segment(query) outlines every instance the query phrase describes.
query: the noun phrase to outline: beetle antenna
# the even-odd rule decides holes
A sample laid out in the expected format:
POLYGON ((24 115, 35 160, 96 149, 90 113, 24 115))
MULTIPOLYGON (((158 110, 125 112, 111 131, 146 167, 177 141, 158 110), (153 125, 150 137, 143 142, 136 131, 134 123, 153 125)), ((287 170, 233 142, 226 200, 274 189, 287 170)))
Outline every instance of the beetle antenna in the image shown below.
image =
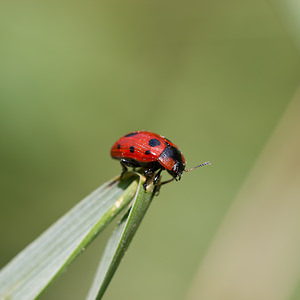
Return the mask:
POLYGON ((205 162, 192 168, 185 170, 183 171, 188 172, 199 167, 206 166, 204 165, 209 165, 212 163, 208 161, 209 162, 205 162))

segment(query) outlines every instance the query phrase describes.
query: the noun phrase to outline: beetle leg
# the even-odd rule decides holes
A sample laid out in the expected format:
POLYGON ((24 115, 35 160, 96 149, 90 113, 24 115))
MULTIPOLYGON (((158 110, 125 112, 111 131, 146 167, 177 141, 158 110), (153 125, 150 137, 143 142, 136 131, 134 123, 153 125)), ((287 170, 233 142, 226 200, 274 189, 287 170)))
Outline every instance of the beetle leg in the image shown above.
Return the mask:
POLYGON ((122 179, 124 174, 128 171, 127 167, 131 167, 133 168, 133 172, 135 172, 135 168, 140 166, 139 165, 139 164, 130 160, 126 159, 122 159, 121 158, 120 163, 122 167, 122 172, 120 178, 121 181, 122 179))
POLYGON ((148 178, 150 178, 151 177, 153 173, 153 169, 146 169, 144 172, 144 176, 148 178))
POLYGON ((155 188, 154 192, 157 197, 159 195, 161 186, 168 183, 173 181, 175 178, 170 179, 162 182, 157 183, 157 181, 159 181, 161 170, 162 172, 162 168, 156 175, 153 181, 155 185, 155 188))
POLYGON ((148 178, 147 178, 143 185, 143 186, 145 190, 146 192, 147 190, 148 182, 147 184, 148 180, 148 178))
POLYGON ((143 185, 145 189, 146 190, 149 183, 149 179, 150 181, 154 172, 153 169, 154 168, 148 168, 150 169, 146 169, 144 172, 144 176, 146 177, 146 180, 143 185))
POLYGON ((144 175, 146 178, 146 180, 143 185, 145 189, 145 191, 147 187, 151 180, 152 180, 152 181, 154 185, 158 185, 158 182, 160 178, 161 173, 163 169, 161 169, 154 175, 154 171, 155 172, 151 167, 151 169, 147 169, 144 171, 144 175), (154 178, 152 177, 154 176, 154 178))
POLYGON ((160 177, 162 170, 161 168, 156 174, 153 180, 153 184, 156 185, 160 177))
POLYGON ((159 184, 161 185, 166 184, 173 181, 175 178, 172 178, 172 179, 165 181, 159 184))
POLYGON ((123 176, 128 170, 124 161, 125 160, 121 160, 120 163, 122 167, 122 172, 120 176, 120 180, 122 180, 123 176))

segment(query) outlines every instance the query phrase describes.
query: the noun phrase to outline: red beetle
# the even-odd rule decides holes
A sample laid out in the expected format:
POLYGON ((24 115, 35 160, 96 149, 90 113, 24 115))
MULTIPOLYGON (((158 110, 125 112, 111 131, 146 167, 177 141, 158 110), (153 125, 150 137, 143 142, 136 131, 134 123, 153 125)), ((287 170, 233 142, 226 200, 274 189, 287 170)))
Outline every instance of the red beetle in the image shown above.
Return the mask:
POLYGON ((153 183, 156 184, 161 174, 162 170, 166 170, 173 178, 160 184, 164 184, 174 180, 179 181, 184 170, 186 172, 205 165, 210 164, 210 162, 206 162, 190 169, 185 170, 186 162, 183 155, 176 145, 166 138, 160 135, 146 131, 136 131, 125 135, 115 142, 111 149, 111 154, 112 158, 120 160, 123 170, 121 174, 121 180, 128 167, 133 167, 134 170, 137 167, 142 167, 144 170, 144 174, 147 179, 143 186, 146 188, 150 179, 154 176, 153 183), (158 171, 155 176, 153 174, 158 171))

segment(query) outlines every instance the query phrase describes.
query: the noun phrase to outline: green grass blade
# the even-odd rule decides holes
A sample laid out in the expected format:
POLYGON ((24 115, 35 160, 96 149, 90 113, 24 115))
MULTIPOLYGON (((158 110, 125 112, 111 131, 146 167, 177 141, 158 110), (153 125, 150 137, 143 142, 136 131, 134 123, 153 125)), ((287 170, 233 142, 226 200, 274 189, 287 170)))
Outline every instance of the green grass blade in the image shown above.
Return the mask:
POLYGON ((88 300, 97 299, 101 299, 123 257, 147 210, 154 196, 152 184, 146 193, 143 187, 143 181, 141 176, 138 189, 131 208, 128 215, 124 216, 117 226, 107 245, 95 276, 94 281, 87 297, 88 300))
POLYGON ((104 184, 80 202, 21 252, 9 263, 0 271, 0 299, 35 299, 49 284, 96 236, 116 215, 130 203, 135 195, 138 184, 136 177, 131 176, 127 179, 120 182, 115 179, 104 184))

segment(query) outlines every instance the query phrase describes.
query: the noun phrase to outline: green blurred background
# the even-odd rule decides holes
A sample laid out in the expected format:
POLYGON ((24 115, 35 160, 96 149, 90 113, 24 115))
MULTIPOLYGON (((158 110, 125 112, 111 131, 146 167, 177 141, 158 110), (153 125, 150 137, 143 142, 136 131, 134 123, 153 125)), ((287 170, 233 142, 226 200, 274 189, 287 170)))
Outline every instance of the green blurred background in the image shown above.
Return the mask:
MULTIPOLYGON (((267 1, 217 1, 47 1, 2 1, 0 13, 0 130, 1 140, 0 157, 1 185, 0 236, 1 244, 0 267, 4 266, 15 255, 80 200, 94 189, 120 172, 119 163, 110 158, 109 151, 112 144, 122 135, 135 130, 148 130, 164 135, 178 145, 188 162, 188 167, 210 160, 213 164, 185 175, 180 183, 173 183, 164 187, 153 203, 107 292, 105 299, 183 299, 202 259, 217 229, 237 192, 287 107, 298 86, 300 75, 300 60, 299 51, 290 36, 277 7, 267 1)), ((90 285, 106 240, 112 228, 108 228, 68 269, 41 297, 41 299, 83 299, 90 285)))

